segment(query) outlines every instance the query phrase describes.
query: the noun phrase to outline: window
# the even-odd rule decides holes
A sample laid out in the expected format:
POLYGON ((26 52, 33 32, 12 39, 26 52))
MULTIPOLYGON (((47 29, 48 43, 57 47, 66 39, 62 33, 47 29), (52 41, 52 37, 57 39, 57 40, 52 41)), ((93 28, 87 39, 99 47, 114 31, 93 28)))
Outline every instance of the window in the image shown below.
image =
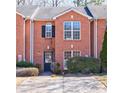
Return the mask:
POLYGON ((70 57, 71 59, 71 51, 68 51, 64 52, 64 70, 67 70, 67 61, 70 57))
POLYGON ((65 51, 64 54, 64 70, 67 70, 67 60, 72 57, 79 56, 80 56, 80 51, 65 51))
POLYGON ((71 58, 71 51, 66 51, 64 54, 64 60, 66 60, 70 58, 71 58))
POLYGON ((65 22, 64 27, 65 33, 64 37, 65 35, 65 39, 68 39, 66 40, 71 39, 71 22, 65 22))
POLYGON ((45 33, 45 37, 47 38, 51 38, 52 36, 52 25, 50 24, 46 24, 45 33))
POLYGON ((64 39, 67 40, 79 40, 80 38, 80 22, 78 21, 68 21, 64 22, 64 39))
POLYGON ((78 56, 80 56, 80 51, 73 51, 73 57, 78 56))
POLYGON ((45 52, 45 63, 51 63, 52 61, 52 52, 45 52))

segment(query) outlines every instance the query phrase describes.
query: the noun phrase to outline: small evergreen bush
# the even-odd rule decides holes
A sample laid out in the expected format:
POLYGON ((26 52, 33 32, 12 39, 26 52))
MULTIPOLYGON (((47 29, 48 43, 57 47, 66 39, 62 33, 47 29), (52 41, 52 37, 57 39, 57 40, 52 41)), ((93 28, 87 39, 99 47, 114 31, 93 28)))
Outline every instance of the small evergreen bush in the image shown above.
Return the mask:
POLYGON ((61 72, 60 63, 54 63, 54 66, 53 73, 57 74, 61 74, 61 72))
POLYGON ((100 65, 99 60, 95 58, 83 57, 72 57, 74 58, 70 58, 67 62, 68 71, 71 73, 80 73, 78 72, 86 74, 87 72, 87 74, 90 73, 98 73, 100 70, 100 65))
POLYGON ((36 67, 31 63, 29 63, 25 61, 20 61, 22 62, 17 62, 16 65, 18 67, 36 67))
POLYGON ((101 71, 99 72, 107 72, 107 32, 105 32, 103 44, 101 54, 100 52, 101 65, 101 71))

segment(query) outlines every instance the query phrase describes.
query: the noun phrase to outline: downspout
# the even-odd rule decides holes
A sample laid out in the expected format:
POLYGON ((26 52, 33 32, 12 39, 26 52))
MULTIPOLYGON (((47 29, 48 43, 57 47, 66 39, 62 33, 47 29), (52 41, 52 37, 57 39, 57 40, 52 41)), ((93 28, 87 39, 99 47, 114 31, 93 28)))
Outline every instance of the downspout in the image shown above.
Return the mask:
POLYGON ((30 19, 30 61, 32 64, 32 54, 31 56, 32 52, 32 27, 31 29, 32 23, 30 19))
POLYGON ((30 63, 33 63, 33 43, 34 39, 33 41, 34 37, 34 25, 33 20, 30 20, 30 63))

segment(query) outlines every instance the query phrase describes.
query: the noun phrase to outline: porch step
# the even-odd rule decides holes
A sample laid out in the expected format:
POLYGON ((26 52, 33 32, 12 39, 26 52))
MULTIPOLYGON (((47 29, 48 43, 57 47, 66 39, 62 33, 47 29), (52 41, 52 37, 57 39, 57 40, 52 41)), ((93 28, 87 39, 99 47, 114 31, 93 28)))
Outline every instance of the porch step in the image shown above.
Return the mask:
POLYGON ((50 72, 44 72, 39 75, 46 76, 51 76, 53 74, 50 72))

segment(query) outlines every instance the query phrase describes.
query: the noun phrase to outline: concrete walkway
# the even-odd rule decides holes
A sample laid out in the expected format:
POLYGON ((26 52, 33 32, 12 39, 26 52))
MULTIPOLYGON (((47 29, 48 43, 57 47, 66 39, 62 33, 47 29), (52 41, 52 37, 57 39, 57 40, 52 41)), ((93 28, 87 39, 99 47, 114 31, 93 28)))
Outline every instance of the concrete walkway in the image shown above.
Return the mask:
POLYGON ((16 91, 16 93, 106 93, 106 89, 105 86, 98 81, 92 76, 78 76, 68 75, 64 77, 60 76, 54 77, 49 76, 45 76, 31 77, 24 81, 21 85, 17 86, 16 91))

